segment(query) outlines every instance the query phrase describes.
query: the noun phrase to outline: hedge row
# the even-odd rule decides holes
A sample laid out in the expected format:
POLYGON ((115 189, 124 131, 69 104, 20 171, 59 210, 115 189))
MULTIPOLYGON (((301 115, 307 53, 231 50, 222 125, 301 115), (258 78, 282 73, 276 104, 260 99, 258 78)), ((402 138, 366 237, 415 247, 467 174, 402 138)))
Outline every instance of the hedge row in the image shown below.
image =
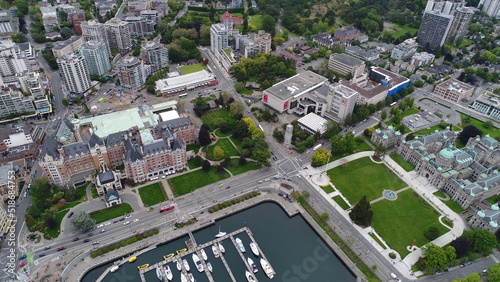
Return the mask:
POLYGON ((175 223, 175 227, 180 228, 185 226, 188 225, 195 223, 197 221, 196 217, 194 217, 189 220, 185 222, 182 222, 178 223, 180 222, 175 223))
POLYGON ((241 202, 255 197, 261 194, 259 193, 261 192, 254 192, 247 194, 236 199, 229 201, 224 202, 220 204, 214 206, 208 209, 209 212, 211 213, 216 212, 223 209, 231 206, 241 202))
POLYGON ((155 227, 155 229, 150 230, 130 237, 122 240, 119 242, 101 248, 91 252, 90 255, 93 258, 107 253, 114 250, 136 242, 141 240, 152 236, 159 233, 159 229, 155 227))

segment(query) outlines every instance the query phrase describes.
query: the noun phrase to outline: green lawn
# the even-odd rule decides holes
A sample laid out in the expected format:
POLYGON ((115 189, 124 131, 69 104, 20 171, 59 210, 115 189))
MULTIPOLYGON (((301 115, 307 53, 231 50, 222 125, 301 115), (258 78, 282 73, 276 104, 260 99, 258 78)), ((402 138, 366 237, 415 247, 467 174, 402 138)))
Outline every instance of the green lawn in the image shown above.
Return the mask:
POLYGON ((196 159, 194 158, 192 158, 187 161, 188 162, 188 166, 190 169, 194 169, 203 166, 200 164, 201 165, 196 164, 196 159))
POLYGON ((437 191, 432 194, 440 198, 446 198, 446 195, 440 191, 437 191))
POLYGON ((441 200, 444 204, 448 206, 451 210, 459 214, 465 211, 459 204, 450 199, 451 200, 445 201, 441 200))
POLYGON ((382 196, 382 191, 385 189, 396 191, 407 186, 407 184, 403 181, 388 168, 385 165, 372 162, 368 156, 360 159, 347 163, 344 169, 340 166, 334 168, 327 171, 331 181, 349 202, 353 204, 358 202, 362 196, 366 195, 368 200, 371 201, 382 196))
POLYGON ((96 198, 99 197, 96 187, 92 187, 91 190, 92 198, 96 198))
POLYGON ((390 158, 394 160, 397 163, 404 169, 408 172, 414 170, 415 167, 413 165, 406 161, 400 156, 396 153, 394 153, 390 155, 390 158))
POLYGON ((220 129, 218 129, 215 131, 215 135, 218 137, 225 137, 230 136, 232 135, 232 131, 229 131, 225 133, 222 133, 220 129))
POLYGON ((386 249, 385 244, 383 244, 377 236, 374 236, 376 235, 370 232, 369 235, 381 246, 384 250, 386 249))
POLYGON ((342 199, 340 195, 338 195, 331 198, 341 207, 341 208, 345 210, 351 207, 342 199))
MULTIPOLYGON (((435 132, 436 130, 439 131, 443 130, 443 128, 439 124, 429 128, 420 130, 413 133, 416 136, 422 136, 430 134, 435 132)), ((453 126, 452 131, 459 131, 463 130, 461 128, 457 126, 453 126)))
POLYGON ((352 153, 347 152, 343 154, 332 154, 330 158, 330 162, 337 160, 352 154, 355 153, 365 151, 370 151, 375 150, 367 144, 362 138, 356 140, 355 149, 352 153))
POLYGON ((473 43, 474 41, 470 39, 466 38, 462 38, 462 41, 458 47, 461 48, 466 47, 473 43))
POLYGON ((61 210, 65 209, 69 209, 76 206, 82 202, 78 201, 76 202, 72 202, 64 204, 61 210))
POLYGON ((242 150, 242 140, 240 139, 238 139, 230 137, 231 140, 238 150, 242 150))
POLYGON ((198 153, 198 152, 201 147, 202 146, 198 143, 194 144, 191 144, 186 146, 186 151, 190 151, 192 150, 196 153, 194 154, 198 153))
POLYGON ((417 246, 421 247, 430 241, 424 237, 424 231, 433 226, 438 227, 442 236, 447 229, 439 223, 438 219, 440 215, 433 207, 417 194, 413 190, 409 189, 398 194, 398 198, 394 201, 384 200, 373 203, 371 206, 374 213, 373 218, 372 226, 391 248, 397 251, 403 258, 410 252, 406 249, 415 239, 417 246))
POLYGON ((170 179, 170 182, 175 190, 178 196, 184 195, 189 193, 201 187, 220 181, 229 177, 229 173, 225 172, 221 174, 217 173, 217 169, 213 166, 210 171, 206 172, 200 169, 189 173, 178 176, 170 179))
POLYGON ((139 188, 139 194, 144 205, 147 206, 152 206, 167 200, 161 187, 159 183, 152 183, 152 184, 139 188))
POLYGON ((249 22, 249 26, 252 25, 254 26, 255 30, 255 31, 262 30, 263 28, 263 19, 262 15, 258 14, 250 16, 249 22))
POLYGON ((204 67, 200 64, 196 64, 192 65, 180 67, 177 69, 183 74, 187 74, 196 72, 204 70, 204 67))
POLYGON ((327 185, 323 186, 319 186, 328 194, 329 193, 331 193, 335 191, 333 187, 329 184, 327 185))
POLYGON ((57 222, 57 227, 54 229, 52 229, 46 228, 45 233, 49 234, 52 238, 57 238, 60 232, 60 227, 62 220, 64 217, 69 211, 69 209, 65 209, 56 213, 55 219, 57 222))
POLYGON ((133 211, 131 206, 127 203, 121 203, 123 204, 112 206, 114 207, 98 210, 90 213, 91 218, 95 220, 97 224, 100 223, 131 213, 133 211))
POLYGON ((202 123, 206 124, 212 129, 210 130, 214 130, 224 124, 228 121, 232 119, 229 114, 229 111, 225 109, 219 109, 215 110, 212 110, 204 113, 202 117, 201 118, 202 123))
POLYGON ((401 113, 401 118, 411 115, 421 112, 417 109, 412 107, 408 109, 401 113))
POLYGON ((495 195, 491 197, 486 199, 487 202, 491 204, 498 204, 496 203, 500 202, 500 195, 495 195))
POLYGON ((213 155, 213 152, 216 146, 219 146, 224 152, 224 156, 220 159, 223 159, 230 156, 239 156, 240 154, 238 151, 227 138, 223 138, 225 139, 218 139, 216 143, 211 145, 207 147, 207 158, 208 158, 212 160, 221 160, 219 159, 215 159, 213 155))
POLYGON ((251 161, 247 161, 245 165, 239 165, 239 158, 237 159, 231 159, 230 163, 225 167, 234 175, 240 174, 251 170, 256 170, 260 168, 260 166, 255 162, 251 161))
POLYGON ((399 38, 399 37, 404 35, 408 32, 413 36, 417 35, 418 29, 409 27, 407 26, 402 26, 397 24, 391 23, 392 24, 395 26, 386 29, 383 31, 389 31, 392 36, 394 39, 399 38))
POLYGON ((472 117, 470 117, 470 122, 465 122, 466 117, 468 116, 460 112, 462 123, 462 127, 464 127, 468 125, 473 125, 479 129, 483 132, 483 137, 487 135, 488 133, 491 137, 495 138, 496 137, 500 137, 500 132, 499 128, 494 127, 490 128, 485 128, 484 126, 484 122, 479 120, 472 117))

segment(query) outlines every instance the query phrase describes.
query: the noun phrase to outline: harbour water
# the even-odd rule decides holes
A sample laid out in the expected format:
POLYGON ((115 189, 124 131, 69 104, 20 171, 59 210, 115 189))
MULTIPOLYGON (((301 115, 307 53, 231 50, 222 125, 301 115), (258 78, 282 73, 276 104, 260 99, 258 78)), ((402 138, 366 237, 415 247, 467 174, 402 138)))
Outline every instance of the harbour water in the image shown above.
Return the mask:
MULTIPOLYGON (((276 273, 273 281, 295 282, 306 281, 355 281, 355 277, 326 244, 319 237, 315 232, 301 216, 295 216, 291 218, 275 203, 264 203, 230 216, 216 222, 216 224, 199 231, 193 232, 196 242, 200 244, 211 241, 220 230, 228 233, 245 226, 250 229, 256 241, 276 273)), ((174 252, 185 247, 184 242, 189 238, 186 236, 165 244, 138 257, 137 261, 133 263, 124 263, 117 272, 108 274, 103 281, 115 282, 130 281, 140 281, 137 266, 148 263, 152 265, 163 260, 163 256, 174 252)), ((229 238, 222 242, 226 252, 224 256, 234 276, 237 281, 246 281, 245 274, 246 267, 233 243, 229 238)), ((215 281, 232 281, 220 258, 215 258, 209 246, 205 250, 213 267, 212 275, 215 281)), ((260 259, 254 256, 249 248, 250 239, 244 231, 236 236, 242 240, 246 250, 243 256, 252 258, 260 270, 255 275, 260 282, 268 280, 259 264, 260 259)), ((84 276, 83 281, 88 282, 95 281, 105 269, 112 263, 94 269, 84 276)), ((209 281, 204 272, 198 274, 190 255, 187 259, 191 267, 191 271, 197 282, 209 281)), ((159 281, 154 270, 144 274, 147 281, 159 281)), ((173 281, 180 281, 180 276, 174 263, 169 264, 174 276, 173 281)))

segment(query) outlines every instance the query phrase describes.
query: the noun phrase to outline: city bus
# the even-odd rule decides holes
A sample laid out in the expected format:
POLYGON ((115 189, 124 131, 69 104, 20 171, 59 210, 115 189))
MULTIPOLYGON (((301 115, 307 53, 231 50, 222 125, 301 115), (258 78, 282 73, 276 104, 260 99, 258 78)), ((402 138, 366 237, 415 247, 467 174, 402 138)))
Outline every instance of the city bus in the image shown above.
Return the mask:
POLYGON ((397 102, 394 102, 390 104, 390 107, 394 107, 392 106, 396 105, 397 102))
POLYGON ((173 205, 169 205, 171 206, 167 206, 160 208, 159 212, 161 213, 172 210, 176 207, 173 205))
POLYGON ((183 93, 185 94, 181 94, 177 97, 182 98, 186 98, 187 97, 187 93, 183 93))

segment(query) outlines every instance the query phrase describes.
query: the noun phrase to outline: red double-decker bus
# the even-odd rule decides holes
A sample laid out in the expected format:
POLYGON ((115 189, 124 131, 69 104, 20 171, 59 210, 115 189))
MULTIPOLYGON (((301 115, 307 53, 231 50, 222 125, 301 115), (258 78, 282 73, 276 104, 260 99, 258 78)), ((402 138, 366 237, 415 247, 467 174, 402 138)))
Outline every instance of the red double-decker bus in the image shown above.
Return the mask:
POLYGON ((161 213, 172 210, 176 207, 173 205, 169 205, 171 206, 168 206, 160 208, 159 212, 161 213))

